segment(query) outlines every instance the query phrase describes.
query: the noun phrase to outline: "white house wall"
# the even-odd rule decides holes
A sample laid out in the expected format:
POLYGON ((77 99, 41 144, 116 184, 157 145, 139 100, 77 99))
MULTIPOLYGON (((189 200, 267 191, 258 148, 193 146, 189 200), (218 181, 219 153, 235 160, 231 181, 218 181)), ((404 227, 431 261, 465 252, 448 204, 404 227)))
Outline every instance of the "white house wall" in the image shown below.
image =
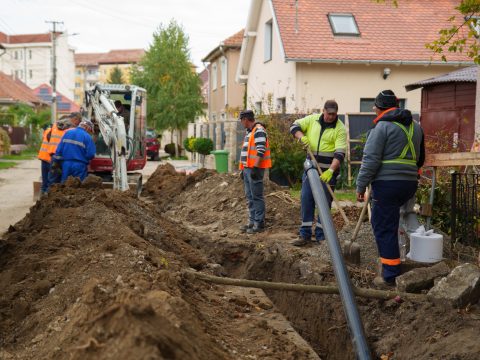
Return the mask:
POLYGON ((318 64, 297 63, 297 98, 296 104, 300 113, 308 113, 314 110, 322 109, 326 100, 335 99, 339 104, 339 113, 360 112, 360 98, 375 98, 379 91, 386 89, 390 89, 394 91, 398 98, 406 99, 406 107, 413 112, 419 113, 421 108, 421 90, 406 92, 404 85, 449 72, 459 68, 448 66, 420 66, 406 65, 396 66, 353 64, 318 64), (389 68, 391 72, 387 79, 383 79, 383 72, 385 68, 389 68))
POLYGON ((257 28, 257 34, 253 50, 247 85, 247 108, 255 108, 255 103, 262 101, 263 112, 268 112, 276 107, 276 99, 281 98, 286 98, 286 104, 287 112, 293 112, 295 107, 294 98, 296 82, 295 75, 295 64, 291 63, 285 63, 282 54, 281 45, 279 41, 279 37, 275 23, 272 27, 272 60, 264 63, 264 47, 265 25, 268 21, 273 20, 269 1, 262 1, 262 5, 261 14, 257 28), (271 100, 270 104, 267 103, 271 100))

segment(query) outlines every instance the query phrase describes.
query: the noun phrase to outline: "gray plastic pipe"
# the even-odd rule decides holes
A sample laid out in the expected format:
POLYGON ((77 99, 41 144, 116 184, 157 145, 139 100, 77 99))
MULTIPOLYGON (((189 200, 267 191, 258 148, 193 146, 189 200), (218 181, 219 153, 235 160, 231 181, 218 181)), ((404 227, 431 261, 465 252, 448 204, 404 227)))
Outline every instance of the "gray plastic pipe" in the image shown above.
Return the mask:
POLYGON ((340 295, 346 316, 356 354, 358 359, 363 360, 371 359, 370 351, 367 344, 362 321, 359 314, 352 289, 348 272, 346 268, 332 218, 329 205, 315 165, 312 160, 306 159, 304 166, 316 205, 328 245, 332 260, 334 272, 338 285, 340 295))

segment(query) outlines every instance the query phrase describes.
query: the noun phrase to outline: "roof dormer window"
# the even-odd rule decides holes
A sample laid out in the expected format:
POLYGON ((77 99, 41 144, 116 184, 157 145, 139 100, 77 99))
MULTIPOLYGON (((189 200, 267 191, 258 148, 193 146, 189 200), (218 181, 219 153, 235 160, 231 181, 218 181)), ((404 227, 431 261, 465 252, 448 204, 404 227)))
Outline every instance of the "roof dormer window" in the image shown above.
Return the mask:
POLYGON ((354 16, 351 14, 330 13, 328 16, 331 27, 334 35, 360 36, 360 34, 354 16))

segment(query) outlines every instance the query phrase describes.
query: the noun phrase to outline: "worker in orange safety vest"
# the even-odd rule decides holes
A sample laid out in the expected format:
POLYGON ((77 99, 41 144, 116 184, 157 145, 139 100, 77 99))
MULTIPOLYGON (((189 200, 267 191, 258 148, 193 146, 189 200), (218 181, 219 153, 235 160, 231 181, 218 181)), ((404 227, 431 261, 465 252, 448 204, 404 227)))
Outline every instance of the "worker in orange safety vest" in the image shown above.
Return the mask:
POLYGON ((44 129, 42 137, 42 141, 40 149, 38 155, 38 159, 41 160, 41 166, 42 182, 40 192, 41 196, 47 192, 48 188, 48 175, 50 170, 51 156, 49 152, 49 144, 51 132, 51 125, 49 124, 45 126, 44 125, 44 129))
MULTIPOLYGON (((47 148, 48 153, 52 156, 54 155, 62 137, 64 133, 70 129, 77 127, 82 119, 81 113, 77 112, 73 112, 67 116, 63 117, 53 124, 51 131, 49 144, 47 148)), ((48 181, 47 192, 51 185, 61 182, 61 161, 51 161, 50 166, 48 177, 48 181)))

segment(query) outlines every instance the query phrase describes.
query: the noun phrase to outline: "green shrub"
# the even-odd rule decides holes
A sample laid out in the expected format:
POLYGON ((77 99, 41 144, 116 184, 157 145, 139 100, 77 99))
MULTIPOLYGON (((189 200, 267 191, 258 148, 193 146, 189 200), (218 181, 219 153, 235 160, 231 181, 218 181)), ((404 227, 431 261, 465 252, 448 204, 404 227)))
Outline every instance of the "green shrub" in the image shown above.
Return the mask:
MULTIPOLYGON (((451 182, 448 176, 438 176, 434 191, 434 204, 432 213, 431 224, 439 228, 445 233, 450 234, 451 230, 451 182)), ((422 177, 416 194, 417 202, 421 204, 429 203, 431 188, 431 181, 430 181, 422 177)))
POLYGON ((10 154, 10 139, 8 133, 4 129, 0 128, 0 154, 10 154))
POLYGON ((202 155, 208 155, 213 149, 214 148, 212 139, 206 138, 196 138, 193 146, 193 150, 198 153, 202 155))
POLYGON ((194 149, 193 151, 195 140, 196 140, 195 137, 189 137, 185 139, 184 138, 183 145, 186 151, 190 152, 194 152, 194 149))
MULTIPOLYGON (((168 143, 170 144, 166 144, 163 150, 171 156, 175 156, 175 148, 176 144, 174 143, 168 143)), ((181 148, 179 144, 178 146, 178 153, 182 152, 181 151, 181 148)))
POLYGON ((269 115, 262 115, 258 117, 259 122, 264 123, 266 127, 267 135, 269 140, 272 162, 271 174, 278 175, 285 177, 291 186, 301 181, 301 177, 303 172, 303 166, 306 156, 306 154, 301 145, 294 139, 289 130, 291 123, 301 116, 298 115, 287 115, 273 114, 269 115))

